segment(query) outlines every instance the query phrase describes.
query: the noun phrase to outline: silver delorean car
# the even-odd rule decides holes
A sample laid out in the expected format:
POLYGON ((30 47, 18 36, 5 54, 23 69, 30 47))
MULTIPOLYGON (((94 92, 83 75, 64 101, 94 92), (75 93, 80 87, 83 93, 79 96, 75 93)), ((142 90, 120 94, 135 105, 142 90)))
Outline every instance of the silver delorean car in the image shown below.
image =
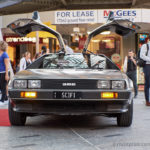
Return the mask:
POLYGON ((109 58, 102 54, 98 55, 91 52, 87 49, 91 38, 105 31, 111 31, 123 36, 133 33, 140 27, 128 20, 116 20, 110 15, 107 23, 97 28, 89 34, 82 53, 66 54, 64 42, 60 33, 43 24, 40 20, 37 13, 34 12, 33 19, 19 19, 9 24, 8 27, 21 36, 25 36, 32 31, 46 31, 56 36, 60 45, 60 50, 56 53, 45 54, 36 60, 23 71, 16 74, 9 84, 9 117, 11 125, 15 125, 20 126, 25 125, 27 116, 44 115, 104 115, 110 117, 117 117, 117 126, 129 126, 132 124, 133 112, 133 96, 132 92, 133 86, 132 81, 123 73, 120 70, 109 58))

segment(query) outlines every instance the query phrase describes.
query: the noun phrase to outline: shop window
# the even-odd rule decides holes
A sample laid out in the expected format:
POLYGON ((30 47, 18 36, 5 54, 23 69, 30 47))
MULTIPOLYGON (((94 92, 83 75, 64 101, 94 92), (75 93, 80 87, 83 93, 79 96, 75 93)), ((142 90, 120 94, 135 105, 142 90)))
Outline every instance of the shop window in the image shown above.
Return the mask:
POLYGON ((120 54, 121 43, 121 39, 120 36, 111 35, 107 36, 101 35, 100 34, 92 38, 88 47, 89 50, 97 54, 103 54, 110 58, 111 58, 112 55, 116 53, 119 54, 120 54))

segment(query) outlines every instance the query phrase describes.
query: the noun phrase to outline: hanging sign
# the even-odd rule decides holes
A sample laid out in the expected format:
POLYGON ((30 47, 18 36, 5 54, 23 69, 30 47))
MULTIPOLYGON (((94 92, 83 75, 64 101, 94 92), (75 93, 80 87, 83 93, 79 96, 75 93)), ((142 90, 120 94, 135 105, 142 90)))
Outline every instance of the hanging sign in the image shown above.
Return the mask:
POLYGON ((77 10, 73 11, 55 11, 55 24, 77 24, 92 23, 96 23, 97 21, 97 10, 77 10))
POLYGON ((114 13, 114 18, 117 19, 127 19, 134 22, 141 22, 142 20, 141 21, 142 17, 142 9, 105 9, 103 10, 98 10, 98 22, 101 23, 105 23, 107 21, 108 17, 110 11, 113 11, 114 13))

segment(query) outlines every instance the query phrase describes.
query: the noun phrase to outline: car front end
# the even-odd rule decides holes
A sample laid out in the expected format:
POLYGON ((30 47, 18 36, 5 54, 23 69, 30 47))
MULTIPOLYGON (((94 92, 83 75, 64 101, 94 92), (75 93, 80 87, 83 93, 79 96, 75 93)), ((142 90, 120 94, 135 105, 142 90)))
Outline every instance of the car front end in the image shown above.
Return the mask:
MULTIPOLYGON (((72 79, 68 79, 71 70, 66 70, 59 72, 63 78, 63 73, 67 77, 63 79, 23 79, 17 78, 10 83, 9 94, 14 107, 13 106, 14 111, 20 112, 33 113, 43 114, 68 115, 88 115, 113 114, 127 112, 128 110, 128 106, 133 98, 132 91, 132 83, 126 79, 111 79, 111 74, 106 76, 105 79, 88 79, 81 77, 87 73, 92 77, 96 76, 104 76, 96 71, 91 70, 81 71, 77 71, 74 75, 80 74, 81 78, 72 79), (68 71, 68 76, 67 74, 68 71)), ((121 72, 112 71, 112 73, 116 76, 121 72)), ((49 74, 53 74, 58 71, 49 71, 49 74)), ((72 73, 73 76, 73 70, 72 73)))

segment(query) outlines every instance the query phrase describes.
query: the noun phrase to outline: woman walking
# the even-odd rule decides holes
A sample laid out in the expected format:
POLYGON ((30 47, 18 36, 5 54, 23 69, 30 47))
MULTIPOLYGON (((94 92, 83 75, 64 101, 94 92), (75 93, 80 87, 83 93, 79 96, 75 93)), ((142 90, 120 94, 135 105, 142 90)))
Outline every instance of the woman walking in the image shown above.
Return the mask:
POLYGON ((31 55, 31 53, 29 52, 25 52, 24 57, 21 58, 20 63, 20 70, 19 71, 25 70, 27 66, 31 64, 31 59, 30 61, 31 55))
POLYGON ((6 52, 8 45, 5 41, 0 41, 0 88, 2 96, 1 97, 0 104, 1 106, 4 102, 4 101, 8 99, 7 94, 7 89, 6 91, 7 84, 9 80, 8 70, 9 66, 9 57, 7 53, 6 52))

